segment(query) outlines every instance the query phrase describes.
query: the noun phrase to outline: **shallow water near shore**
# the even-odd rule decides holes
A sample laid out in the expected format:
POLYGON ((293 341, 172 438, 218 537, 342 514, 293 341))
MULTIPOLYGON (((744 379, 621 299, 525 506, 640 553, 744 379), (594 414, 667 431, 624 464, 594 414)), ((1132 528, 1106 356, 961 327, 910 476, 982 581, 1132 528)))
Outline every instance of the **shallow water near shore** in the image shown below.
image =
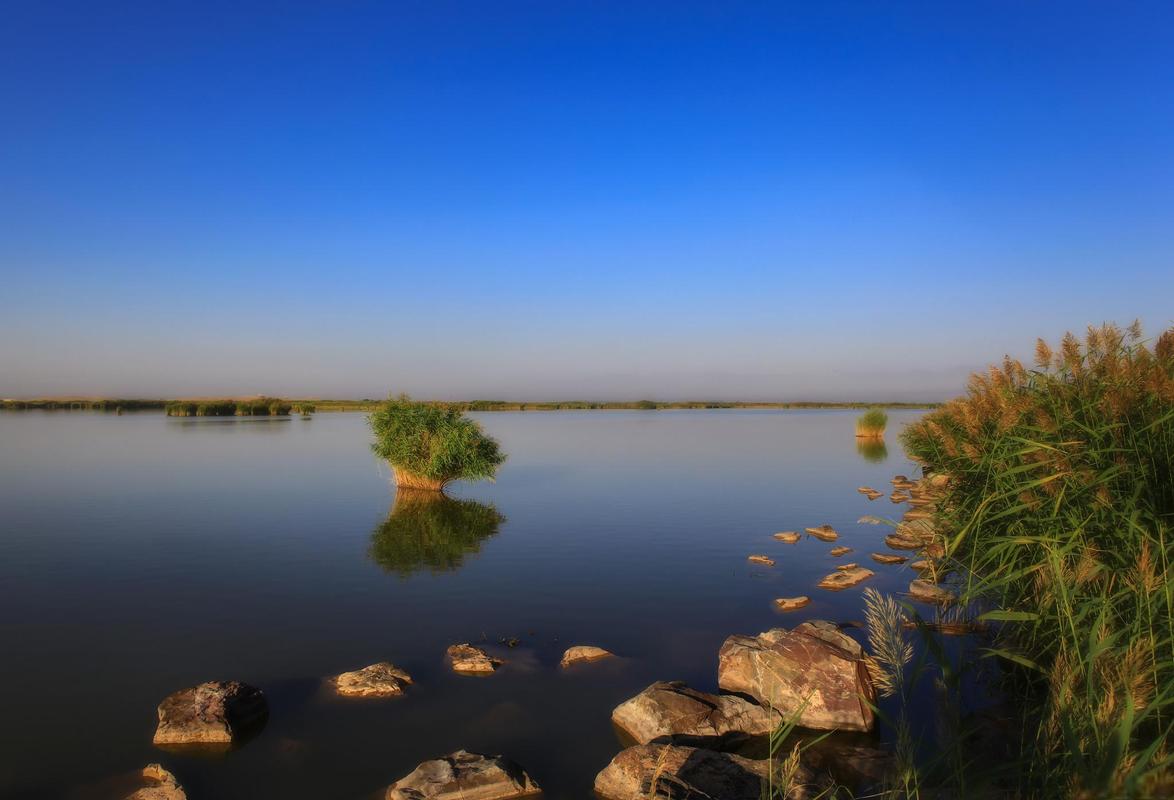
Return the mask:
POLYGON ((891 411, 887 450, 858 450, 852 411, 506 412, 474 415, 510 456, 496 483, 456 484, 449 493, 460 503, 397 502, 388 467, 373 458, 363 414, 321 414, 310 420, 169 419, 158 413, 0 413, 0 719, 0 797, 103 797, 103 782, 156 760, 173 771, 191 798, 369 798, 423 761, 460 749, 506 754, 523 765, 553 798, 590 798, 593 778, 622 747, 610 722, 611 709, 655 680, 684 680, 699 690, 716 691, 717 650, 726 636, 797 624, 805 619, 862 620, 861 590, 904 591, 914 576, 908 567, 874 564, 888 528, 857 523, 865 513, 897 518, 905 508, 888 502, 889 478, 918 473, 897 445, 897 432, 922 411, 891 411), (171 691, 213 679, 238 679, 261 687, 269 698, 270 720, 256 737, 226 755, 175 753, 152 747, 156 704, 171 691), (393 661, 416 680, 403 697, 377 700, 335 698, 321 678, 383 660, 393 661), (442 660, 447 645, 486 640, 508 663, 484 679, 453 674, 442 660), (771 533, 830 523, 854 552, 836 559, 830 545, 808 537, 791 546, 774 540, 771 533), (836 593, 815 588, 819 579, 847 560, 878 573, 860 586, 836 593), (577 643, 604 646, 621 657, 567 669, 557 665, 564 648, 577 643), (798 612, 777 613, 773 599, 806 594, 813 602, 798 612), (872 503, 855 491, 864 483, 887 493, 872 503), (773 568, 746 562, 752 552, 776 558, 773 568))

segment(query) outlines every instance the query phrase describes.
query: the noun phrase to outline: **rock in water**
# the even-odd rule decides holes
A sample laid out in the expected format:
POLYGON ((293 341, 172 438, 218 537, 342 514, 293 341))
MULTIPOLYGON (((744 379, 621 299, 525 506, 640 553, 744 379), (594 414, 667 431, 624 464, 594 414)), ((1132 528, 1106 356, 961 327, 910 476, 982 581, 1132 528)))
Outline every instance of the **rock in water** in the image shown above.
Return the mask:
POLYGON ((887 564, 903 564, 907 559, 907 557, 895 555, 879 553, 872 553, 871 558, 878 563, 887 564))
POLYGON ((871 577, 876 573, 868 569, 854 565, 843 565, 838 571, 828 575, 816 585, 820 588, 837 591, 852 587, 871 577))
POLYGON ((810 598, 806 596, 801 596, 792 598, 779 598, 775 600, 776 607, 782 611, 793 611, 807 606, 810 602, 810 598))
POLYGON ((504 662, 489 655, 483 648, 467 643, 451 645, 446 651, 446 655, 450 661, 452 669, 456 672, 485 674, 494 672, 504 662))
POLYGON ((922 559, 914 562, 910 565, 912 569, 919 572, 929 570, 932 566, 932 561, 922 559))
POLYGON ((155 744, 231 743, 266 720, 268 713, 265 697, 259 689, 236 681, 205 683, 173 693, 158 706, 158 724, 153 740, 155 744))
POLYGON ((785 543, 791 544, 796 543, 800 540, 800 535, 798 532, 790 531, 784 531, 773 534, 774 538, 785 543))
POLYGON ((769 566, 774 566, 775 560, 766 555, 762 554, 751 554, 747 560, 753 563, 769 566))
POLYGON ((861 486, 857 488, 858 492, 865 495, 871 494, 876 491, 872 487, 866 486, 861 486))
MULTIPOLYGON (((596 794, 606 800, 723 800, 760 800, 769 767, 767 762, 752 761, 736 755, 689 747, 655 744, 644 744, 623 750, 597 775, 594 786, 596 794)), ((809 783, 812 778, 810 771, 802 766, 796 782, 809 783)))
POLYGON ((820 526, 804 528, 807 533, 823 541, 830 542, 838 539, 838 534, 828 523, 820 526))
POLYGON ((565 651, 559 664, 564 668, 574 664, 594 661, 612 657, 614 654, 602 648, 591 646, 572 646, 565 651))
POLYGON ((755 704, 740 697, 708 694, 691 689, 683 681, 656 682, 617 707, 612 714, 612 722, 639 743, 646 744, 662 737, 720 737, 730 734, 745 734, 751 736, 768 736, 783 720, 779 713, 755 704))
POLYGON ((505 800, 537 794, 541 791, 537 783, 517 764, 501 756, 487 756, 460 750, 447 756, 420 764, 413 772, 391 785, 386 792, 385 800, 505 800))
POLYGON ((797 714, 796 723, 803 727, 825 730, 836 729, 866 731, 873 729, 874 717, 870 704, 876 699, 860 645, 829 622, 812 620, 790 630, 773 629, 757 636, 735 635, 727 638, 719 653, 718 684, 723 690, 743 694, 779 712, 788 720, 797 714))
POLYGON ((928 603, 945 604, 951 603, 956 599, 953 593, 931 582, 916 578, 909 586, 909 593, 912 598, 919 601, 928 603))
POLYGON ((357 697, 384 697, 400 695, 413 680, 407 673, 388 662, 380 662, 355 671, 343 673, 331 679, 339 695, 357 697))
POLYGON ((900 533, 893 533, 885 537, 885 541, 886 545, 894 549, 913 550, 920 550, 923 546, 923 541, 912 536, 900 533))
POLYGON ((142 771, 141 776, 146 785, 126 797, 125 800, 186 800, 186 794, 173 775, 159 764, 151 763, 142 771))
POLYGON ((838 557, 853 551, 851 547, 845 546, 838 546, 833 548, 828 552, 834 557, 838 557))

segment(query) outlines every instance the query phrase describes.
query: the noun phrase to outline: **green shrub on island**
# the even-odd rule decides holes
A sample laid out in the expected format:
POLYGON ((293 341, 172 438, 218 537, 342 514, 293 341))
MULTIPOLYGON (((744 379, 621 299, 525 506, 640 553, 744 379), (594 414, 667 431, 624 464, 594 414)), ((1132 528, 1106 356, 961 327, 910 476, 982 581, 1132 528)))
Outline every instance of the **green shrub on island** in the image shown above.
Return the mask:
POLYGON ((1056 353, 1040 339, 1033 370, 1010 358, 971 378, 968 393, 908 426, 901 438, 910 456, 947 479, 936 523, 946 535, 947 564, 964 581, 963 604, 997 609, 986 617, 1002 625, 990 653, 1003 658, 1007 710, 1016 709, 1007 729, 1019 731, 1017 759, 1007 765, 1008 794, 1017 797, 1159 797, 1174 794, 1174 756, 1167 748, 1174 712, 1174 470, 1174 328, 1167 330, 1149 347, 1137 322, 1126 332, 1111 324, 1089 330, 1083 342, 1069 333, 1056 353))
POLYGON ((883 438, 888 420, 887 414, 879 408, 870 408, 856 420, 856 437, 861 438, 883 438))
POLYGON ((486 434, 476 422, 466 417, 458 410, 428 403, 412 401, 406 394, 395 398, 390 398, 367 418, 375 436, 372 451, 391 465, 398 486, 439 491, 449 482, 460 479, 469 480, 492 479, 505 457, 500 451, 498 443, 486 434))
POLYGON ((240 401, 224 399, 198 402, 192 401, 175 401, 167 403, 164 408, 167 416, 181 417, 258 416, 280 416, 289 414, 293 404, 279 399, 262 397, 250 400, 240 401))

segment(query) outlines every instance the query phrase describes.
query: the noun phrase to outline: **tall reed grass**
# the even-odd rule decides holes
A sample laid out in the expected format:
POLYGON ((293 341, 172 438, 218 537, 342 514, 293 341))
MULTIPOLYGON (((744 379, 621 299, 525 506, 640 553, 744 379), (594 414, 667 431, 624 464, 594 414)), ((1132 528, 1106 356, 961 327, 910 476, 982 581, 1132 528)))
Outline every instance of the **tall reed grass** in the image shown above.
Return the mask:
POLYGON ((884 411, 878 408, 871 408, 859 417, 856 422, 856 437, 861 438, 883 438, 887 426, 888 416, 884 411))
POLYGON ((929 414, 902 434, 906 450, 929 471, 949 476, 936 523, 946 536, 949 565, 963 582, 963 603, 985 604, 986 619, 1000 625, 987 655, 1003 663, 1007 696, 1017 718, 1019 757, 1004 766, 1008 796, 1027 798, 1161 797, 1174 795, 1169 737, 1174 713, 1174 588, 1170 568, 1174 555, 1174 328, 1149 343, 1136 323, 1125 331, 1113 325, 1090 327, 1083 341, 1068 333, 1056 351, 1040 340, 1033 369, 1011 358, 972 378, 966 395, 929 414))

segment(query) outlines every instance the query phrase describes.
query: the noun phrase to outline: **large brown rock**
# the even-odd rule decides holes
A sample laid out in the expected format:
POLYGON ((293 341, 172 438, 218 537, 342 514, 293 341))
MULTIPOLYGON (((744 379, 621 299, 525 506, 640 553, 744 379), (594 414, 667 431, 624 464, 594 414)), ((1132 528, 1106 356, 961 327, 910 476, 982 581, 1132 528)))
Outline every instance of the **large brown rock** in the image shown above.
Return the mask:
POLYGON ((153 740, 155 744, 229 744, 262 724, 267 719, 268 711, 265 697, 259 689, 237 681, 214 681, 178 691, 168 696, 158 707, 158 724, 153 740))
POLYGON ((392 784, 386 791, 385 800, 505 800, 537 794, 542 790, 521 766, 501 756, 488 756, 460 750, 447 756, 422 763, 411 773, 392 784))
POLYGON ((186 800, 186 794, 172 773, 165 769, 160 764, 152 763, 141 771, 141 779, 145 785, 126 797, 125 800, 186 800))
POLYGON ((776 712, 735 696, 707 694, 690 688, 682 681, 656 682, 617 707, 612 714, 612 722, 638 743, 644 744, 660 739, 676 737, 721 737, 729 734, 768 735, 782 722, 782 717, 776 712))
MULTIPOLYGON (((627 748, 616 755, 608 766, 597 775, 594 786, 597 795, 608 800, 761 800, 769 767, 766 761, 754 761, 732 754, 690 747, 655 744, 646 744, 627 748)), ((810 771, 800 766, 794 784, 783 793, 787 800, 801 800, 811 796, 807 788, 812 778, 810 771)))
POLYGON ((483 648, 467 643, 451 645, 445 653, 453 670, 460 673, 481 674, 491 674, 504 662, 492 656, 483 648))
POLYGON ((788 719, 795 717, 798 724, 808 728, 826 730, 834 729, 868 731, 874 726, 874 716, 870 705, 876 698, 859 644, 826 621, 809 621, 790 630, 773 629, 757 636, 735 635, 727 638, 719 653, 718 683, 723 690, 747 695, 761 704, 775 709, 788 719))

